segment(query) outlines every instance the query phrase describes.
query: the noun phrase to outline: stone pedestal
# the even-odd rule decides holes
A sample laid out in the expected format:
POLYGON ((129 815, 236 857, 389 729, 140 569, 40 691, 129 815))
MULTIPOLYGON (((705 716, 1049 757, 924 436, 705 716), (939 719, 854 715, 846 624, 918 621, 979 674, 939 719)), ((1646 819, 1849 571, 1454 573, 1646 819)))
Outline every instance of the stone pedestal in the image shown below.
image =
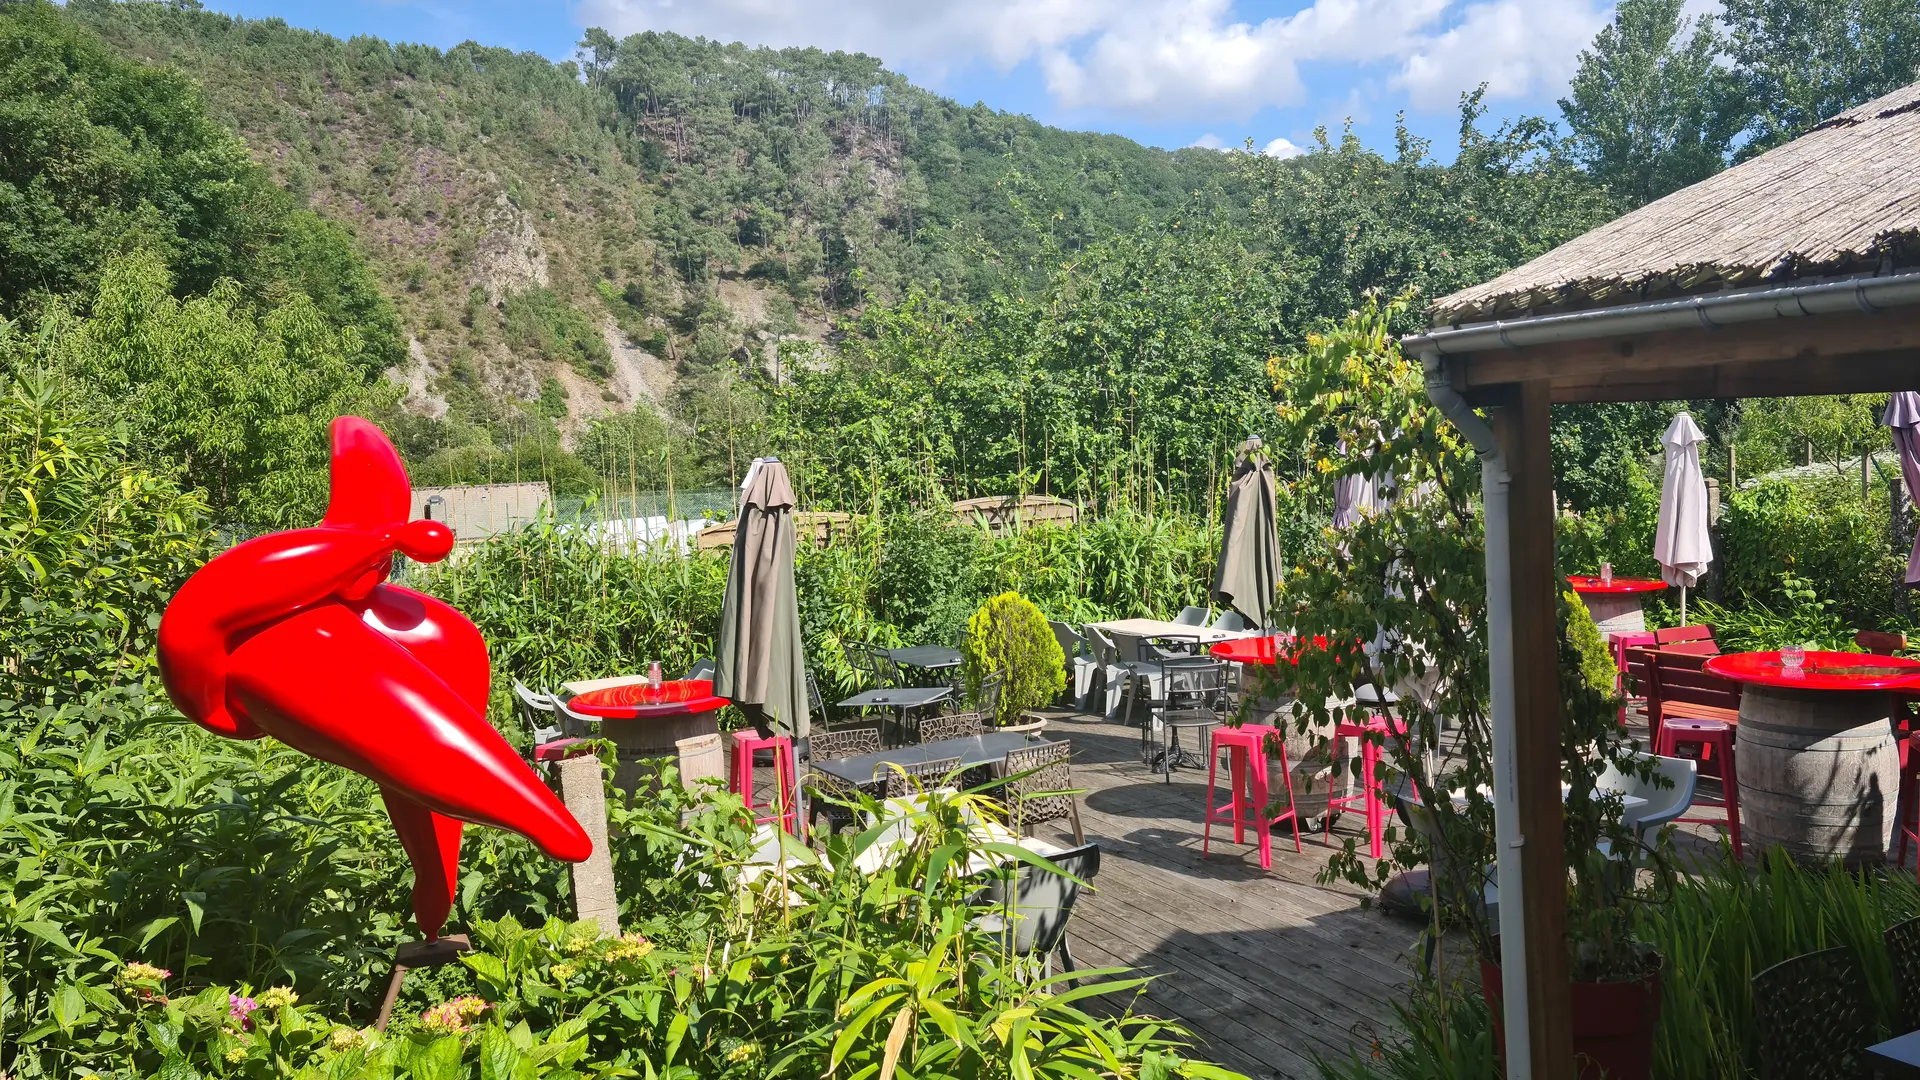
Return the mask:
POLYGON ((563 802, 589 836, 592 852, 585 861, 569 866, 577 920, 594 920, 605 936, 619 935, 618 904, 608 843, 607 818, 601 762, 596 755, 585 754, 557 761, 554 765, 563 802))

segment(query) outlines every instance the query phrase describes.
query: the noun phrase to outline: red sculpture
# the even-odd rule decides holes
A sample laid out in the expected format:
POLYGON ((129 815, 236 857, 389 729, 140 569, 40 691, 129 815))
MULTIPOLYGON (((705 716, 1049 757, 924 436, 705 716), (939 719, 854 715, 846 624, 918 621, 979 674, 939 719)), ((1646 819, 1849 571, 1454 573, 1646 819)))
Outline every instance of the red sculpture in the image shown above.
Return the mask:
POLYGON ((485 719, 491 672, 478 629, 454 608, 432 597, 385 582, 395 550, 423 563, 444 559, 453 547, 452 532, 440 521, 408 521, 411 488, 396 449, 374 425, 355 416, 333 421, 330 503, 320 526, 274 533, 242 543, 209 562, 188 580, 169 604, 158 632, 159 670, 170 697, 186 716, 215 733, 242 740, 271 735, 298 750, 366 775, 379 783, 390 818, 416 873, 412 907, 426 939, 434 941, 451 910, 463 820, 522 833, 556 859, 577 862, 589 856, 592 842, 570 813, 485 719))

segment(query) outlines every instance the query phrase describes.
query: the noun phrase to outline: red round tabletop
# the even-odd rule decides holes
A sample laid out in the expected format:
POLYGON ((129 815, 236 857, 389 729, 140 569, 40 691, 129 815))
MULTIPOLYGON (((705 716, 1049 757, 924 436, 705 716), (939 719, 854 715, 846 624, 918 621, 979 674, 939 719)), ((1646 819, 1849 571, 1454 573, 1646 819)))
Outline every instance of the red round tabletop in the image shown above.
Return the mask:
POLYGON ((665 681, 656 689, 643 682, 633 683, 593 690, 573 697, 568 704, 571 709, 588 715, 616 719, 635 719, 715 711, 729 704, 727 699, 713 696, 711 679, 665 681))
POLYGON ((1763 686, 1804 690, 1841 691, 1882 691, 1920 688, 1920 661, 1906 658, 1851 652, 1806 651, 1803 665, 1797 672, 1784 668, 1779 650, 1716 655, 1705 662, 1706 672, 1725 679, 1763 686))
MULTIPOLYGON (((1208 651, 1216 658, 1246 664, 1275 665, 1283 656, 1291 662, 1297 663, 1297 654, 1288 650, 1297 640, 1290 634, 1273 634, 1254 637, 1245 637, 1223 640, 1212 645, 1208 651)), ((1325 637, 1315 636, 1313 647, 1325 649, 1326 645, 1325 637)))
POLYGON ((1619 594, 1659 591, 1670 588, 1665 582, 1657 579, 1645 579, 1614 577, 1605 585, 1598 576, 1586 576, 1574 575, 1567 579, 1576 593, 1619 594))

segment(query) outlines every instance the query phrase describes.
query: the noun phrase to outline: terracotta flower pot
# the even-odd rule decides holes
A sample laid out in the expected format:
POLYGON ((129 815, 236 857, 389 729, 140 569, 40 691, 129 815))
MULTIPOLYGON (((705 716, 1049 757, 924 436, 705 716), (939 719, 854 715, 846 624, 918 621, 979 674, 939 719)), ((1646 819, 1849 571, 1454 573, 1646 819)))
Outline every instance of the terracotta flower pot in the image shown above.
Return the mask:
MULTIPOLYGON (((1620 982, 1574 982, 1571 986, 1571 1009, 1578 1080, 1647 1080, 1651 1077, 1654 1035, 1659 1021, 1661 1003, 1660 958, 1655 955, 1648 971, 1637 980, 1620 982)), ((1482 960, 1482 995, 1493 1014, 1496 1043, 1504 1050, 1501 968, 1482 960)))

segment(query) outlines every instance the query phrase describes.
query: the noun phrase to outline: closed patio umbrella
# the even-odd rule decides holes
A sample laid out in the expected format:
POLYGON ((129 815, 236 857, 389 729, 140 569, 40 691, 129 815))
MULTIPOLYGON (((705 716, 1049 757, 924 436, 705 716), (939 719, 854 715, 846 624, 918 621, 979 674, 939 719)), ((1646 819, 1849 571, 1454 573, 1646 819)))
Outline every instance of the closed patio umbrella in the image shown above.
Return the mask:
POLYGON ((1681 622, 1685 624, 1687 592, 1706 572, 1712 560, 1708 518, 1707 491, 1699 460, 1698 446, 1706 437, 1688 412, 1678 413, 1664 433, 1665 465, 1654 550, 1665 583, 1681 587, 1681 622))
MULTIPOLYGON (((1891 429, 1894 443, 1899 454, 1904 481, 1910 499, 1920 502, 1920 392, 1904 391, 1892 394, 1882 420, 1891 429)), ((1917 538, 1911 553, 1904 580, 1909 584, 1920 584, 1920 538, 1917 538)))
POLYGON ((1257 439, 1249 440, 1235 464, 1223 515, 1223 541, 1212 591, 1216 599, 1234 609, 1254 627, 1268 627, 1281 571, 1276 518, 1275 477, 1257 439))
POLYGON ((776 458, 756 459, 745 480, 720 622, 713 692, 738 704, 763 732, 778 732, 799 740, 808 736, 810 721, 803 650, 794 578, 795 532, 793 513, 795 498, 785 466, 776 458))

